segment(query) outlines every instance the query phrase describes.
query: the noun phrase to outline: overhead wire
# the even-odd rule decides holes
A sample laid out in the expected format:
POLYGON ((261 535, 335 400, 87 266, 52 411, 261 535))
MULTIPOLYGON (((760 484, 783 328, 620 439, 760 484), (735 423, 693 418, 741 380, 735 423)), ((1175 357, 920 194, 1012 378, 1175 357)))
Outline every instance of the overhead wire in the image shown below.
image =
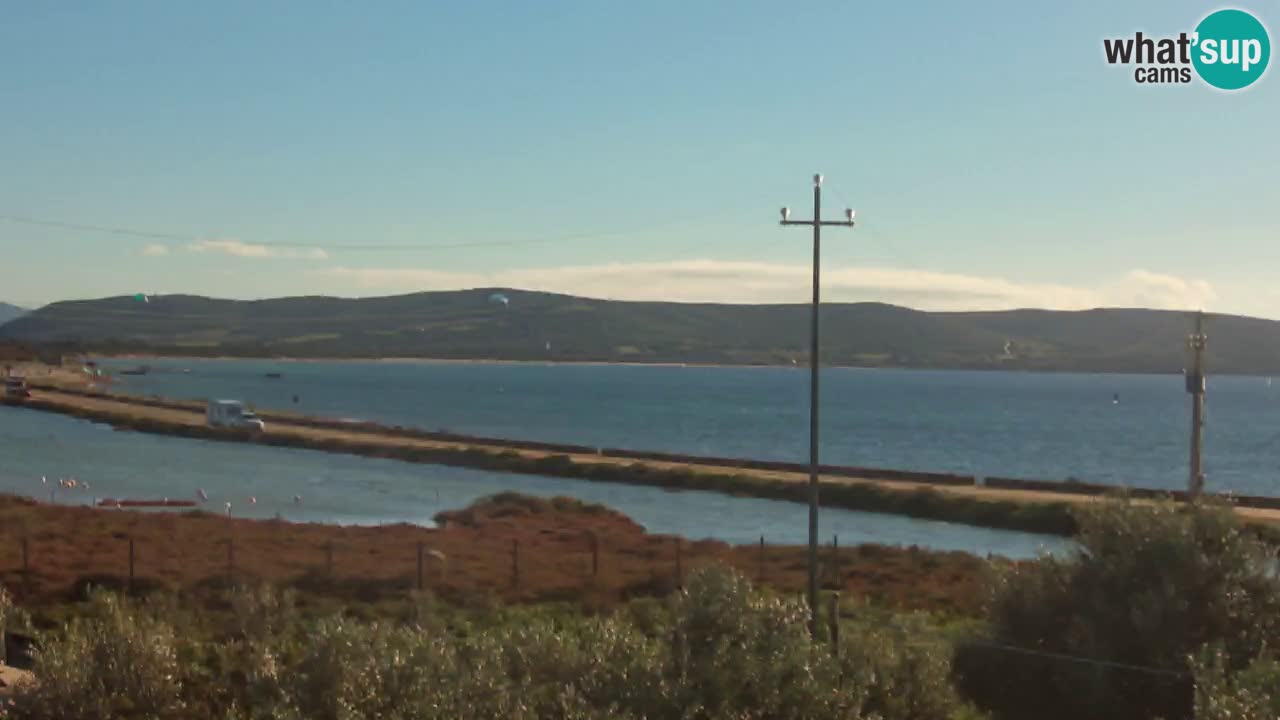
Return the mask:
MULTIPOLYGON (((645 233, 680 225, 738 214, 737 210, 722 210, 711 212, 702 211, 646 224, 624 228, 577 232, 522 239, 434 243, 350 243, 308 242, 248 239, 240 241, 256 246, 281 248, 379 252, 390 251, 411 252, 445 250, 460 250, 545 244, 593 238, 602 238, 645 233)), ((207 242, 226 238, 216 233, 204 234, 176 233, 129 227, 77 222, 8 213, 0 214, 0 221, 16 224, 187 243, 207 242)))

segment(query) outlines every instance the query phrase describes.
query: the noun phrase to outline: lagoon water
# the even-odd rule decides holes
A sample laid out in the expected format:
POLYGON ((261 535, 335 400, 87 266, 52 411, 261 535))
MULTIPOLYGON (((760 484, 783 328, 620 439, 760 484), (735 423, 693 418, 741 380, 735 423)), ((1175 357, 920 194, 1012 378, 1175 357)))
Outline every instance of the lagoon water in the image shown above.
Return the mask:
MULTIPOLYGON (((808 446, 808 372, 803 368, 762 368, 394 362, 299 362, 189 359, 149 361, 155 372, 121 378, 122 390, 182 398, 237 398, 270 408, 491 436, 701 454, 804 461, 808 446)), ((1059 374, 851 369, 832 369, 823 370, 821 442, 824 462, 862 466, 1060 480, 1068 478, 1157 489, 1186 486, 1190 401, 1180 376, 1059 374)), ((1273 389, 1264 377, 1210 377, 1207 405, 1206 466, 1210 490, 1265 495, 1280 495, 1280 383, 1273 389)), ((112 360, 107 366, 125 367, 136 363, 112 360)))
MULTIPOLYGON (((541 496, 567 495, 612 506, 652 531, 750 544, 763 535, 771 543, 802 544, 807 538, 807 508, 800 503, 738 498, 703 492, 670 493, 659 489, 480 471, 239 443, 228 443, 115 431, 110 427, 55 414, 0 406, 0 491, 49 499, 59 475, 90 481, 90 490, 56 490, 55 502, 89 504, 96 497, 166 497, 194 499, 201 488, 210 496, 205 509, 219 513, 229 501, 235 516, 266 518, 279 513, 287 520, 371 524, 402 521, 430 525, 436 511, 461 507, 482 496, 509 489, 541 496)), ((830 509, 821 514, 824 541, 836 534, 844 544, 871 542, 1028 557, 1041 550, 1060 551, 1068 545, 1063 539, 891 516, 830 509)))
MULTIPOLYGON (((483 435, 666 451, 802 461, 807 453, 808 376, 804 369, 411 362, 305 362, 185 359, 148 361, 151 373, 118 377, 121 391, 189 399, 236 398, 267 408, 483 435)), ((47 498, 50 491, 38 478, 71 476, 90 481, 92 489, 59 495, 58 502, 89 503, 94 496, 193 498, 203 488, 214 511, 230 500, 235 515, 363 524, 405 521, 428 524, 435 513, 505 489, 540 495, 564 494, 611 505, 654 531, 747 544, 764 535, 769 542, 802 543, 806 537, 806 508, 801 504, 451 468, 253 445, 223 443, 122 432, 68 417, 0 407, 0 490, 47 498)), ((1179 376, 1101 375, 832 369, 823 371, 823 461, 877 467, 1103 482, 1150 487, 1181 487, 1185 483, 1189 401, 1179 376)), ((1262 378, 1224 377, 1210 379, 1205 462, 1211 490, 1280 495, 1280 392, 1262 378)), ((1060 539, 882 515, 824 509, 822 538, 837 534, 843 543, 876 542, 1021 556, 1068 546, 1060 539)), ((136 363, 114 359, 103 366, 119 369, 136 363)))

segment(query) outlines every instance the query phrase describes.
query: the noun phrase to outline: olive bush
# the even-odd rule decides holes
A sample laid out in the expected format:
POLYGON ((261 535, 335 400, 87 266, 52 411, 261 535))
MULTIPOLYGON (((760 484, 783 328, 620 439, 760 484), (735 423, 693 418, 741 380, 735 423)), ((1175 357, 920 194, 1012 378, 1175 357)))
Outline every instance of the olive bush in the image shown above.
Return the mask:
POLYGON ((989 608, 989 638, 960 649, 956 659, 964 690, 1000 718, 1188 718, 1193 702, 1192 657, 1209 645, 1218 644, 1232 672, 1280 641, 1280 584, 1272 571, 1269 548, 1245 531, 1236 515, 1222 506, 1194 507, 1107 500, 1081 512, 1076 548, 1065 557, 1048 557, 1012 569, 998 578, 989 608), (1009 652, 992 644, 1028 649, 1030 653, 1009 652), (1063 655, 1088 660, 1064 662, 1063 655))
POLYGON ((907 615, 876 619, 872 622, 856 624, 846 629, 841 639, 840 675, 844 683, 851 683, 862 689, 862 710, 868 716, 890 719, 918 719, 950 718, 961 712, 969 712, 951 680, 953 647, 920 617, 907 615))
POLYGON ((41 640, 35 670, 39 683, 19 690, 13 718, 151 718, 202 717, 302 720, 396 720, 448 718, 717 720, 875 718, 882 720, 946 720, 969 716, 949 682, 949 650, 916 618, 850 625, 835 653, 828 642, 812 643, 807 632, 807 610, 801 602, 761 592, 730 570, 710 568, 692 574, 687 588, 660 605, 645 608, 643 623, 627 612, 596 618, 528 610, 504 611, 483 625, 423 619, 416 623, 363 622, 340 614, 310 621, 300 617, 290 596, 265 589, 243 591, 232 598, 229 626, 215 632, 176 632, 158 616, 167 613, 185 627, 199 623, 164 605, 137 607, 109 595, 95 595, 90 615, 41 640))
POLYGON ((1195 665, 1196 686, 1195 699, 1195 720, 1272 720, 1280 716, 1280 661, 1269 655, 1259 656, 1243 669, 1234 673, 1229 671, 1230 662, 1220 647, 1202 652, 1195 665))
POLYGON ((60 720, 92 720, 121 717, 156 718, 181 717, 183 709, 179 679, 178 641, 171 626, 131 607, 117 596, 96 592, 91 598, 88 616, 71 621, 60 633, 39 637, 34 657, 37 681, 20 686, 12 699, 11 714, 16 718, 60 720))
POLYGON ((3 638, 4 633, 8 627, 8 620, 13 608, 13 604, 11 599, 4 587, 0 584, 0 638, 3 638))

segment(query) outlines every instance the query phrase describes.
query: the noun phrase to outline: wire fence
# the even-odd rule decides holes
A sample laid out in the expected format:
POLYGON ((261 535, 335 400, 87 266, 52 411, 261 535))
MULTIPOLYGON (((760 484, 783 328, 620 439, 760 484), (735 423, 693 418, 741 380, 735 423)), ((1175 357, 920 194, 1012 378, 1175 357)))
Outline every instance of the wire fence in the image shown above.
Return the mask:
MULTIPOLYGON (((0 552, 0 583, 21 604, 82 596, 89 587, 101 587, 131 594, 146 594, 160 590, 183 592, 225 589, 262 582, 357 600, 376 601, 398 596, 408 599, 425 592, 464 599, 475 592, 508 600, 571 600, 604 590, 622 597, 659 595, 680 589, 693 569, 709 562, 728 562, 758 583, 800 592, 805 568, 797 549, 766 545, 763 536, 755 547, 738 546, 726 554, 722 543, 701 543, 661 536, 624 544, 590 531, 529 538, 484 537, 480 533, 449 545, 447 553, 424 529, 419 540, 392 543, 378 538, 373 528, 359 529, 342 537, 322 537, 323 526, 300 525, 299 529, 317 531, 301 542, 267 542, 254 538, 178 535, 162 540, 115 532, 109 540, 80 546, 60 536, 37 535, 6 538, 9 552, 0 552), (705 553, 708 546, 717 546, 722 552, 705 553)), ((1077 666, 1185 681, 1191 677, 1186 671, 1068 653, 1049 648, 1016 646, 980 636, 965 636, 963 645, 1013 657, 1036 658, 1056 666, 1077 666)), ((834 539, 820 555, 823 591, 822 624, 833 649, 838 650, 841 627, 869 623, 882 630, 896 627, 841 605, 842 563, 851 562, 834 539)), ((939 631, 899 628, 902 643, 957 644, 957 636, 939 631)))
MULTIPOLYGON (((342 533, 326 537, 325 526, 300 523, 290 527, 301 539, 285 539, 269 535, 206 534, 197 529, 184 533, 180 523, 172 522, 168 533, 135 535, 117 530, 94 535, 95 526, 81 543, 75 530, 6 537, 0 550, 0 581, 20 602, 74 596, 90 585, 137 593, 222 587, 263 582, 382 596, 420 591, 455 592, 470 590, 489 591, 504 598, 520 600, 552 598, 605 583, 617 588, 641 591, 645 586, 680 587, 689 570, 689 548, 704 545, 668 537, 647 537, 637 542, 623 542, 579 529, 542 530, 527 537, 488 536, 480 531, 463 530, 442 544, 430 529, 402 526, 395 541, 380 538, 376 528, 344 528, 342 533)), ((257 521, 267 527, 284 521, 257 521)))

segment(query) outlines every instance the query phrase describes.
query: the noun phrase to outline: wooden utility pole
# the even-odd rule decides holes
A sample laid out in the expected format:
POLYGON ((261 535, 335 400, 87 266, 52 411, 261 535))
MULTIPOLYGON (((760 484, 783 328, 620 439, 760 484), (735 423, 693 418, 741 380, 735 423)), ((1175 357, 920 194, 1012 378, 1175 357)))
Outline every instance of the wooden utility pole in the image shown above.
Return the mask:
POLYGON ((1204 320, 1204 312, 1198 312, 1195 316, 1195 331, 1188 336, 1187 344, 1192 356, 1192 367, 1186 372, 1186 388, 1188 393, 1192 395, 1192 409, 1190 451, 1190 465, 1188 495, 1190 500, 1196 501, 1203 492, 1205 480, 1202 464, 1203 417, 1206 386, 1203 356, 1208 340, 1203 328, 1204 320))
POLYGON ((854 227, 854 211, 846 208, 844 221, 821 221, 821 189, 823 178, 821 174, 814 174, 813 215, 811 220, 789 220, 790 210, 786 207, 781 209, 782 225, 812 226, 813 237, 810 374, 809 501, 809 533, 808 602, 810 610, 809 631, 816 639, 818 628, 818 541, 819 475, 819 370, 820 246, 820 231, 822 226, 854 227))

